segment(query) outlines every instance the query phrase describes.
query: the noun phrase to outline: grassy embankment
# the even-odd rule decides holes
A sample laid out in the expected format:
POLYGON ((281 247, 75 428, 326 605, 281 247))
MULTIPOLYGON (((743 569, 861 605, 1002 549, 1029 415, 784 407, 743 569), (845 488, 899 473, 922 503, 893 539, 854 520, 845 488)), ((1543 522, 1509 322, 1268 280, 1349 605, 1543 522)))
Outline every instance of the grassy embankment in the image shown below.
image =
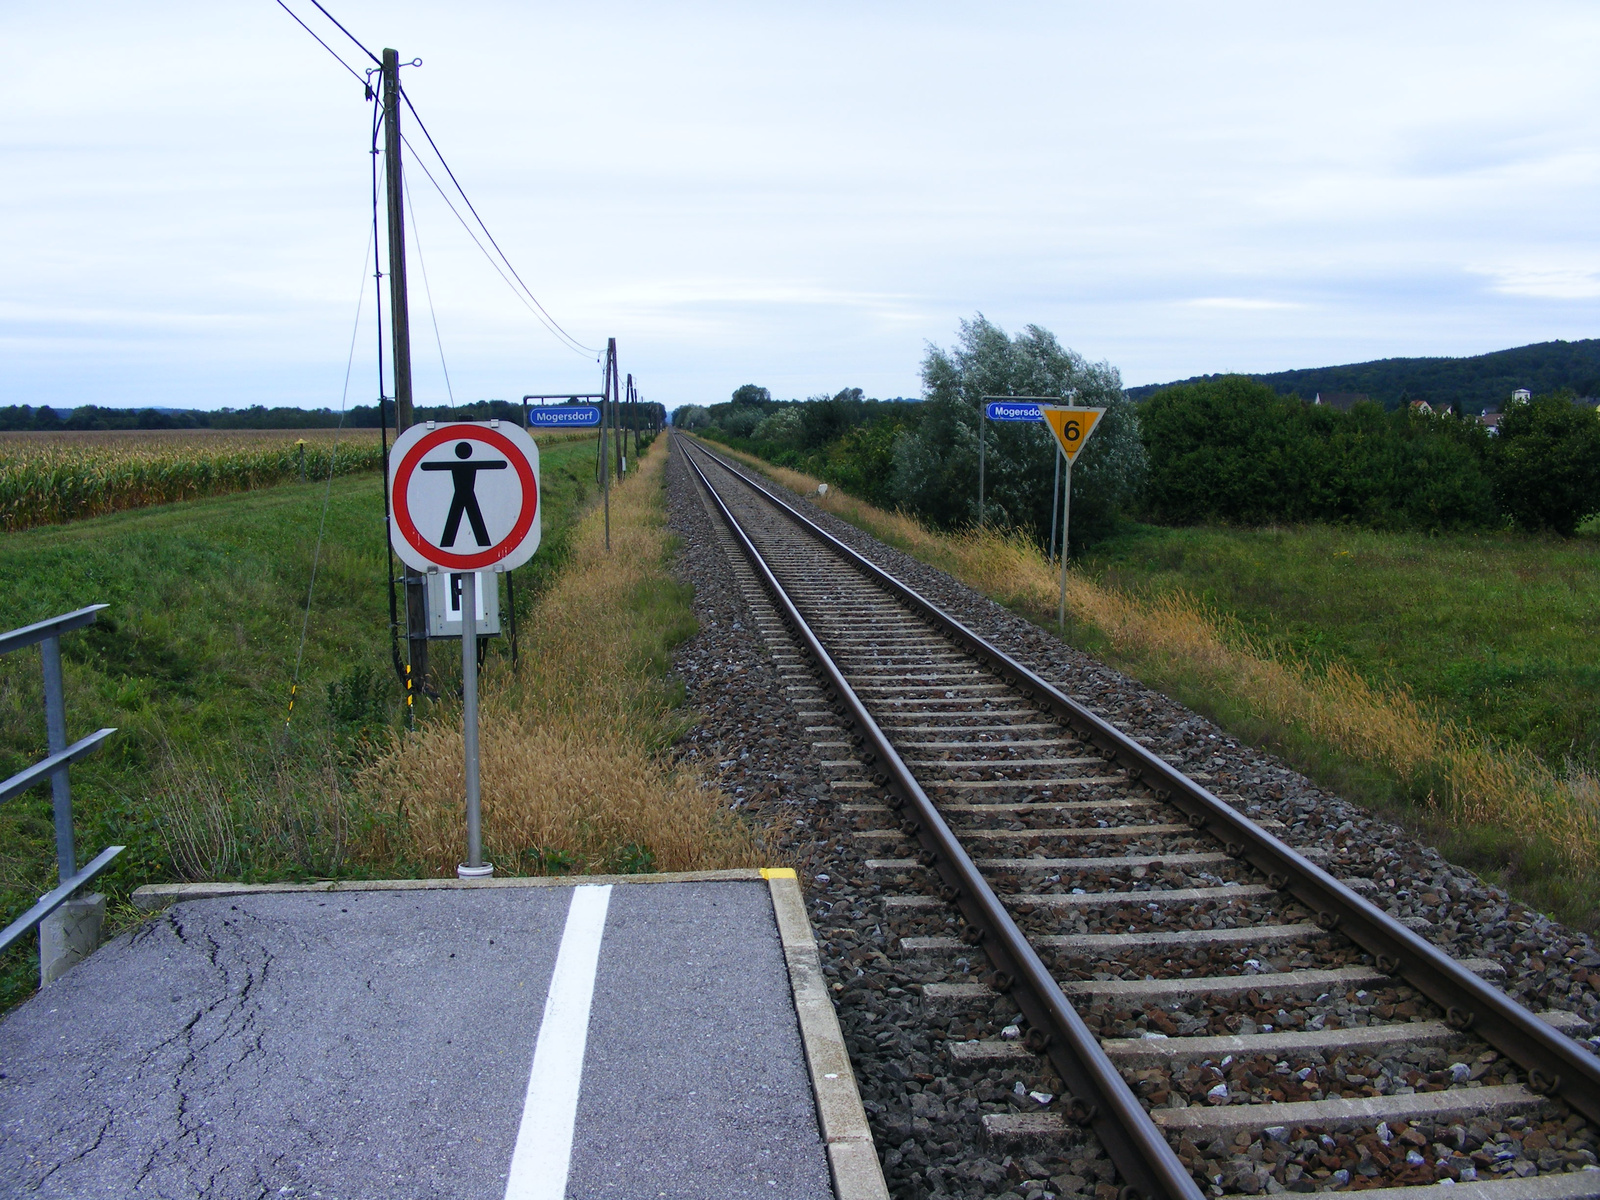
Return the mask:
MULTIPOLYGON (((124 898, 138 884, 199 875, 254 880, 407 873, 425 868, 424 854, 387 829, 380 845, 373 828, 390 812, 354 781, 376 761, 400 714, 399 695, 390 666, 381 489, 371 473, 334 479, 294 722, 286 732, 284 718, 324 493, 323 484, 287 484, 262 491, 156 507, 0 535, 0 611, 8 628, 100 600, 111 605, 95 626, 63 639, 70 736, 107 724, 119 729, 104 751, 72 769, 78 844, 84 857, 113 841, 130 847, 103 881, 117 920, 133 920, 124 898)), ((518 573, 526 676, 543 617, 527 610, 530 591, 549 604, 584 546, 574 523, 594 503, 593 446, 587 439, 541 437, 545 538, 537 558, 518 573)), ((14 915, 55 882, 49 791, 41 787, 0 807, 0 906, 14 915)), ((38 758, 44 741, 37 651, 0 657, 0 776, 38 758)), ((31 940, 0 960, 0 1009, 25 996, 37 978, 31 940)), ((663 599, 653 619, 682 632, 686 599, 663 599)), ((596 639, 614 636, 618 617, 597 610, 588 614, 596 639)), ((490 686, 503 671, 504 638, 492 645, 486 673, 490 686)), ((435 656, 448 694, 453 663, 448 650, 435 656)))
MULTIPOLYGON (((1350 797, 1385 810, 1455 857, 1497 879, 1522 898, 1587 929, 1600 924, 1600 787, 1595 776, 1594 706, 1600 653, 1592 638, 1594 600, 1600 589, 1600 549, 1588 540, 1564 543, 1511 536, 1439 538, 1310 528, 1260 531, 1144 529, 1107 546, 1069 573, 1067 638, 1290 761, 1350 797)), ((831 489, 821 507, 959 578, 1048 628, 1055 625, 1059 575, 1026 539, 974 534, 945 535, 831 489)), ((796 491, 813 491, 817 480, 737 454, 796 491)))

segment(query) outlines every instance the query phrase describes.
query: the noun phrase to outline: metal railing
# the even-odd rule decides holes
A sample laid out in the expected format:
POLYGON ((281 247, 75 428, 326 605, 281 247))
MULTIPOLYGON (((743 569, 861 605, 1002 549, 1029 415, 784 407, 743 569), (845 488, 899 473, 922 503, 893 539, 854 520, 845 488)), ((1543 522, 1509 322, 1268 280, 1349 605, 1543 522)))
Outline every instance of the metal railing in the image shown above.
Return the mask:
POLYGON ((48 756, 0 783, 0 802, 4 802, 49 779, 52 787, 59 884, 0 933, 0 952, 27 933, 72 897, 73 893, 99 875, 125 847, 110 845, 79 871, 75 855, 69 770, 71 764, 95 751, 116 729, 107 727, 67 745, 60 639, 62 634, 88 626, 108 604, 96 604, 0 635, 0 656, 38 643, 42 660, 48 756))

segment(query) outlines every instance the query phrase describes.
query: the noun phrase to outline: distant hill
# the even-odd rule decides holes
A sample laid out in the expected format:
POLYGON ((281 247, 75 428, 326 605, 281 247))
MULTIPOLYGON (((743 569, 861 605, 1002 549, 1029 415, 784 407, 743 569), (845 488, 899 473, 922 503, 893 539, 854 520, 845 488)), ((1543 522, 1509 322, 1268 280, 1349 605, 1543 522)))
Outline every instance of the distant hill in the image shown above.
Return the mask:
MULTIPOLYGON (((1514 389, 1525 388, 1537 395, 1566 387, 1583 396, 1600 396, 1600 339, 1546 342, 1469 357, 1394 358, 1354 364, 1248 375, 1284 394, 1297 394, 1306 400, 1319 393, 1362 393, 1390 410, 1414 400, 1451 403, 1458 412, 1474 413, 1501 408, 1514 389)), ((1127 388, 1129 397, 1139 401, 1172 383, 1127 388)), ((1191 383, 1221 376, 1207 375, 1174 382, 1191 383)))

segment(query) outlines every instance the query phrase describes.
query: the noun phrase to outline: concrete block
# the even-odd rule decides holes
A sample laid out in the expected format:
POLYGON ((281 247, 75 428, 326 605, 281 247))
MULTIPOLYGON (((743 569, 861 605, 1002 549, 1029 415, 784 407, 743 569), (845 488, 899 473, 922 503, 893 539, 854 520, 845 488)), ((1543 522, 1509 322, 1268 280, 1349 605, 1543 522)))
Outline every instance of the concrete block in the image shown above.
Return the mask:
POLYGON ((41 971, 41 986, 48 986, 93 952, 99 946, 107 901, 103 894, 94 893, 67 901, 42 921, 38 927, 41 971))

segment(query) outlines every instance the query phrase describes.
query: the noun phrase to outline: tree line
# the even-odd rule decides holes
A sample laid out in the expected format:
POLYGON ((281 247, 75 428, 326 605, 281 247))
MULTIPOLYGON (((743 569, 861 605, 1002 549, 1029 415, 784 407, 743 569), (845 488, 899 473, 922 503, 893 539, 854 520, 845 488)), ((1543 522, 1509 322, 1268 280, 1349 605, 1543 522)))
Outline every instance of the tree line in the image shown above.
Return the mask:
MULTIPOLYGON (((1362 394, 1386 409, 1406 408, 1412 401, 1451 405, 1456 411, 1474 414, 1500 410, 1515 390, 1524 389, 1536 394, 1552 394, 1565 388, 1585 397, 1600 396, 1600 338, 1540 343, 1475 356, 1395 358, 1346 365, 1248 375, 1280 394, 1311 398, 1320 393, 1362 394)), ((1174 384, 1144 386, 1128 390, 1131 397, 1140 401, 1174 384)), ((1207 376, 1184 380, 1179 383, 1215 382, 1224 376, 1207 376)))
MULTIPOLYGON (((328 408, 308 409, 256 405, 238 409, 226 407, 211 411, 161 408, 124 409, 87 405, 68 410, 44 406, 0 406, 0 432, 141 431, 206 429, 221 430, 290 430, 340 427, 341 414, 328 408)), ((455 406, 415 406, 415 421, 482 421, 497 419, 521 424, 522 404, 503 400, 483 400, 455 406)), ((379 408, 376 404, 351 406, 343 416, 342 427, 353 429, 377 429, 381 425, 379 408)), ((658 424, 665 419, 665 407, 655 402, 639 402, 639 417, 644 426, 658 424)), ((394 407, 390 401, 381 416, 391 430, 394 426, 394 407)))
MULTIPOLYGON (((745 385, 723 404, 679 408, 673 423, 816 476, 885 508, 905 510, 938 528, 956 529, 977 523, 978 416, 983 396, 1043 396, 1108 410, 1073 471, 1072 539, 1075 550, 1109 535, 1130 518, 1170 523, 1222 522, 1249 525, 1319 521, 1382 529, 1445 530, 1515 528, 1571 535, 1585 518, 1600 513, 1600 417, 1565 390, 1507 406, 1496 437, 1475 418, 1360 403, 1347 412, 1308 404, 1247 376, 1219 377, 1167 387, 1136 404, 1124 393, 1115 367, 1087 361, 1038 325, 1011 336, 981 315, 963 323, 953 348, 930 347, 922 365, 924 400, 872 400, 857 387, 803 401, 776 401, 764 387, 745 385)), ((987 437, 985 520, 1045 539, 1051 518, 1056 444, 1041 423, 992 422, 987 437)))

